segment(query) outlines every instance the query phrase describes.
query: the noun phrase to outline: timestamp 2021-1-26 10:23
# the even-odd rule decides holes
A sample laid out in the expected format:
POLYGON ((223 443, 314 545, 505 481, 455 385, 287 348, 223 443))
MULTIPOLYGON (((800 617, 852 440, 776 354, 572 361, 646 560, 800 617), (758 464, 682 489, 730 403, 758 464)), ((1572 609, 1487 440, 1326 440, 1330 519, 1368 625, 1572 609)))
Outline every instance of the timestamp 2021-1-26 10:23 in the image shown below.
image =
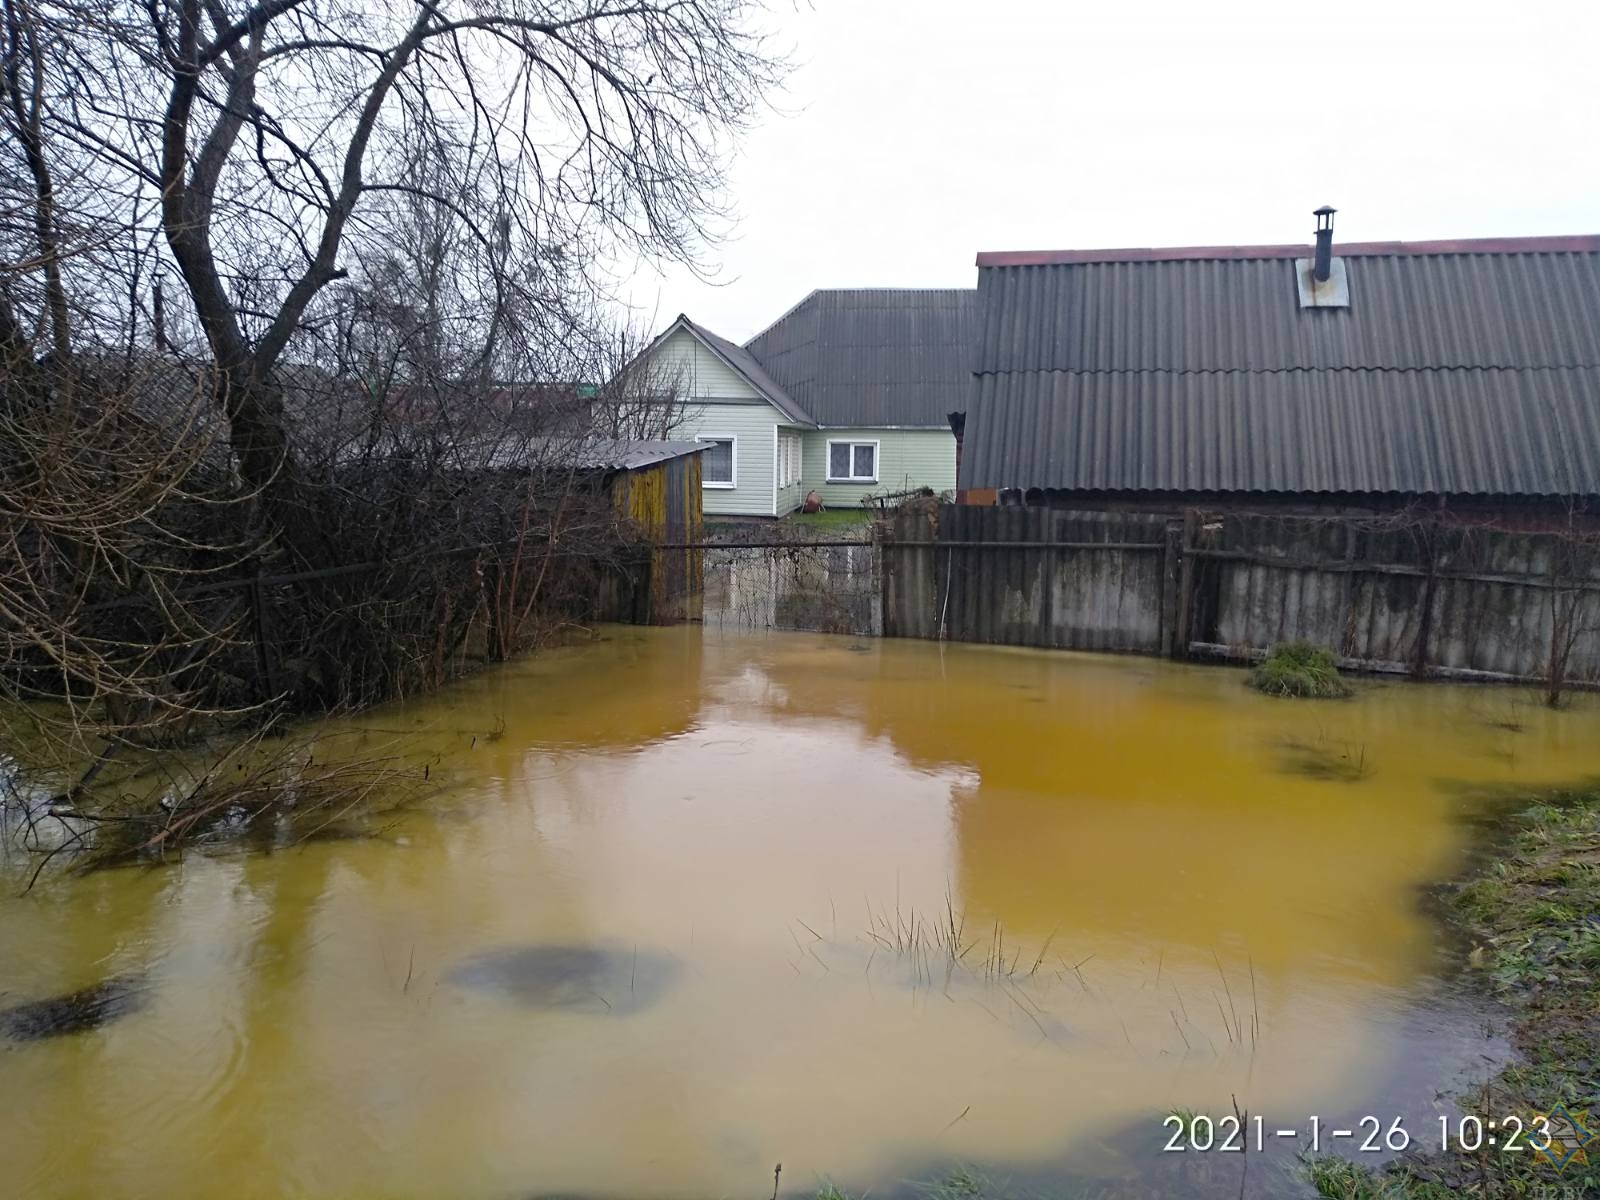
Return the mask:
POLYGON ((1215 1118, 1202 1114, 1173 1113, 1162 1120, 1162 1128, 1170 1131, 1162 1148, 1163 1152, 1261 1152, 1275 1144, 1290 1144, 1315 1154, 1342 1150, 1360 1153, 1393 1154, 1412 1149, 1444 1152, 1476 1153, 1488 1149, 1509 1153, 1549 1151, 1553 1140, 1548 1120, 1531 1125, 1515 1114, 1497 1117, 1441 1115, 1414 1135, 1401 1116, 1386 1120, 1374 1115, 1365 1115, 1348 1124, 1333 1123, 1313 1114, 1301 1122, 1279 1124, 1259 1115, 1228 1114, 1215 1118))

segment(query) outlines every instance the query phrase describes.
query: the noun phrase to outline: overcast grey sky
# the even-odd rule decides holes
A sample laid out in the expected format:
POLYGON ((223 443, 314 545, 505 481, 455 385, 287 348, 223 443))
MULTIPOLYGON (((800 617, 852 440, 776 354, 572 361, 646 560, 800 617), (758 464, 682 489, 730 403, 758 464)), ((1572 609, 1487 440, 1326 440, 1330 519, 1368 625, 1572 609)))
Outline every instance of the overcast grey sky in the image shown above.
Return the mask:
POLYGON ((815 6, 777 12, 775 22, 798 63, 780 107, 741 143, 728 197, 739 213, 733 237, 709 255, 720 271, 715 287, 680 269, 638 268, 624 295, 658 329, 681 310, 725 336, 744 341, 818 286, 971 286, 977 250, 1310 241, 1314 206, 1335 204, 1339 241, 1600 232, 1600 91, 1596 85, 1600 6, 1592 0, 1381 0, 1252 0, 990 0, 815 0, 815 6))

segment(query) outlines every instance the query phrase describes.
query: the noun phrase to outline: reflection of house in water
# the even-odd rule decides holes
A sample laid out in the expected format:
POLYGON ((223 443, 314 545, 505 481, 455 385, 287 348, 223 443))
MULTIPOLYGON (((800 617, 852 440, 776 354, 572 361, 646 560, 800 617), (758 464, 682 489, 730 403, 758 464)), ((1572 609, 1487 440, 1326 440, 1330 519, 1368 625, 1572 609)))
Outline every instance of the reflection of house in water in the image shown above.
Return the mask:
POLYGON ((771 628, 865 635, 882 634, 879 550, 869 543, 846 546, 741 547, 734 545, 705 552, 705 620, 708 624, 758 629, 771 628))

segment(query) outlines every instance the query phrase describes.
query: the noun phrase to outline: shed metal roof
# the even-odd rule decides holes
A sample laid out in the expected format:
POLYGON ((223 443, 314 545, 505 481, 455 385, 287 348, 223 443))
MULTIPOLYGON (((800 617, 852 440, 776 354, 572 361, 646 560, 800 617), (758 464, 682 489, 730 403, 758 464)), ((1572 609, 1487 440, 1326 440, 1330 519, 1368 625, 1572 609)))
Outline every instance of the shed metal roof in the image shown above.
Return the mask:
POLYGON ((580 467, 603 470, 634 470, 668 460, 702 452, 707 448, 705 443, 691 440, 662 440, 593 438, 576 444, 571 451, 572 464, 580 467))
POLYGON ((1300 309, 1292 259, 1310 253, 1305 247, 1188 248, 1172 251, 1057 252, 980 255, 976 382, 966 428, 962 486, 1114 490, 1522 495, 1600 495, 1600 238, 1334 246, 1347 265, 1351 298, 1349 309, 1300 309))
POLYGON ((745 346, 767 372, 823 427, 948 427, 948 413, 966 410, 972 385, 970 351, 976 329, 977 293, 972 289, 817 289, 745 346))

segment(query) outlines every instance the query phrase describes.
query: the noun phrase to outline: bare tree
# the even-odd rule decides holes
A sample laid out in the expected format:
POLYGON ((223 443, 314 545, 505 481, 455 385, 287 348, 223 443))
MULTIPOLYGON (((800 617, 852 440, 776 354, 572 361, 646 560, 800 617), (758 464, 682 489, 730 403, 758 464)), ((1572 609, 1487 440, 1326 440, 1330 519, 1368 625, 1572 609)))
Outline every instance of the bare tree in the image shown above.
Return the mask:
POLYGON ((417 0, 391 5, 359 0, 0 0, 0 652, 0 727, 17 747, 44 716, 56 724, 61 795, 82 809, 104 763, 278 707, 353 704, 436 685, 481 632, 488 657, 511 654, 592 608, 596 577, 635 553, 583 449, 592 436, 664 436, 676 425, 676 389, 642 369, 619 382, 610 368, 633 356, 613 330, 606 263, 641 254, 692 263, 720 229, 726 152, 783 69, 762 38, 760 7, 749 0, 417 0))
POLYGON ((646 353, 648 339, 631 325, 621 325, 608 337, 600 340, 591 369, 595 378, 604 382, 597 388, 592 422, 597 433, 614 438, 667 439, 679 436, 686 413, 687 386, 681 367, 646 353))
MULTIPOLYGON (((574 329, 573 298, 596 290, 596 263, 617 248, 691 261, 716 225, 728 137, 747 123, 780 69, 760 37, 758 8, 745 0, 651 0, 623 5, 584 0, 510 0, 469 6, 423 0, 404 5, 296 0, 176 0, 139 7, 94 0, 4 0, 8 151, 27 167, 42 295, 34 299, 63 358, 70 347, 63 213, 108 209, 132 246, 158 230, 182 283, 190 316, 218 370, 219 393, 242 480, 269 498, 273 526, 293 545, 296 476, 280 378, 287 362, 309 358, 336 318, 328 289, 358 265, 381 280, 401 209, 423 207, 455 217, 459 243, 423 248, 425 261, 482 267, 470 294, 488 303, 480 361, 492 365, 502 342, 551 345, 551 327, 511 329, 531 314, 574 329)), ((99 294, 123 294, 126 254, 110 288, 103 259, 80 270, 81 285, 99 294)), ((0 334, 26 339, 28 322, 13 311, 0 334)), ((439 333, 438 314, 422 310, 427 336, 439 333)))

